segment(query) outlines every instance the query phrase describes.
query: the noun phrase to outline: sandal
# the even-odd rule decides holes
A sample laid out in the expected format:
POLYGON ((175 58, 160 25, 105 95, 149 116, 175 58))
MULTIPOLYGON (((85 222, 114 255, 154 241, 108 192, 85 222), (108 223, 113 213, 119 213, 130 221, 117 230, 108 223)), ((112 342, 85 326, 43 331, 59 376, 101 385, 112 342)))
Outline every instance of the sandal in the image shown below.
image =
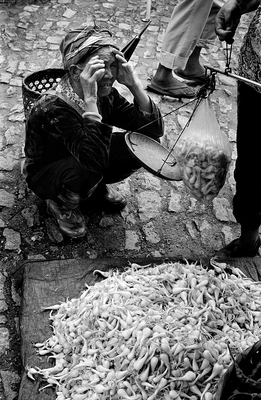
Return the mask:
POLYGON ((201 85, 205 84, 207 80, 207 75, 206 77, 205 73, 193 75, 183 75, 181 70, 175 70, 174 72, 176 76, 186 81, 188 81, 187 84, 196 85, 201 85))
POLYGON ((168 87, 162 87, 158 86, 151 82, 147 87, 147 91, 148 90, 154 93, 180 99, 183 98, 194 98, 197 96, 197 92, 194 89, 190 88, 186 85, 182 85, 179 87, 172 87, 174 88, 168 87))

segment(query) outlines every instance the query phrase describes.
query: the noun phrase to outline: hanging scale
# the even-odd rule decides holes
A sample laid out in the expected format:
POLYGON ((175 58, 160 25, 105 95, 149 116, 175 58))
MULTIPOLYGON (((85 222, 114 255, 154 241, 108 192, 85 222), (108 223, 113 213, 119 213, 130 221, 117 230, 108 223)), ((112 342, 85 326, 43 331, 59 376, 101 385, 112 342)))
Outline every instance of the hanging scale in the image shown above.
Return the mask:
POLYGON ((241 76, 236 74, 232 73, 232 70, 230 66, 232 51, 232 49, 233 41, 230 43, 226 43, 225 51, 226 55, 226 66, 224 70, 219 69, 206 65, 204 66, 207 74, 209 69, 211 74, 215 73, 219 73, 227 76, 247 84, 253 85, 261 88, 261 83, 259 83, 250 79, 241 76))
POLYGON ((202 99, 208 97, 215 89, 216 83, 215 78, 218 72, 219 73, 245 83, 261 87, 261 84, 233 73, 230 65, 231 61, 233 40, 229 43, 226 43, 225 49, 226 61, 225 69, 223 70, 206 65, 204 66, 205 68, 206 82, 200 89, 197 96, 192 100, 169 112, 162 116, 162 118, 195 101, 195 106, 189 119, 175 141, 171 149, 166 149, 158 142, 140 133, 135 132, 127 132, 125 138, 127 144, 132 154, 138 158, 145 168, 155 175, 168 180, 180 180, 178 176, 179 174, 176 160, 173 151, 184 130, 186 129, 202 99))

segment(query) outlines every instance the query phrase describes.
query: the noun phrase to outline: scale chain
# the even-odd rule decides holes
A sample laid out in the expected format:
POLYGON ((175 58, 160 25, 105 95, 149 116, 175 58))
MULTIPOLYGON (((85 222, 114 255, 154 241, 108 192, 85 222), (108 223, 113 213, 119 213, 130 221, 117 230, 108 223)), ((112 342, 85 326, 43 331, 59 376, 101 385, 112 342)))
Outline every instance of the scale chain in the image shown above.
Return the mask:
POLYGON ((232 53, 232 49, 233 41, 232 39, 231 43, 227 43, 226 41, 225 53, 226 51, 226 67, 225 72, 228 73, 228 72, 231 73, 232 71, 231 67, 230 66, 231 59, 232 53))

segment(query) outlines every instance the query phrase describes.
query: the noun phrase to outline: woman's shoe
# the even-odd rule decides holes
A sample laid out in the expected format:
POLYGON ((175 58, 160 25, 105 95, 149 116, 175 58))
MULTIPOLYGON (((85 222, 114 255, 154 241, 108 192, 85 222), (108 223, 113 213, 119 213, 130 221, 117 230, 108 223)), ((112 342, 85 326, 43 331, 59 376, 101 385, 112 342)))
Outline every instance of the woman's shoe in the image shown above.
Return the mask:
POLYGON ((236 239, 231 242, 226 246, 220 250, 215 254, 214 258, 223 259, 229 258, 248 257, 254 257, 258 255, 259 255, 259 248, 261 244, 261 241, 259 235, 256 240, 252 245, 247 247, 242 245, 240 238, 236 239))
POLYGON ((104 189, 103 195, 100 200, 101 200, 101 205, 104 211, 111 212, 117 212, 121 211, 126 207, 127 203, 126 199, 117 191, 111 187, 107 186, 104 189))
POLYGON ((82 211, 85 212, 89 209, 93 209, 106 212, 111 214, 120 212, 126 207, 127 203, 126 199, 117 191, 111 187, 103 183, 101 183, 94 192, 89 198, 81 202, 80 206, 82 211))
POLYGON ((86 232, 85 220, 83 216, 78 209, 70 209, 60 205, 58 205, 54 200, 46 200, 48 214, 52 216, 55 220, 61 232, 66 235, 72 238, 79 238, 85 236, 86 232))

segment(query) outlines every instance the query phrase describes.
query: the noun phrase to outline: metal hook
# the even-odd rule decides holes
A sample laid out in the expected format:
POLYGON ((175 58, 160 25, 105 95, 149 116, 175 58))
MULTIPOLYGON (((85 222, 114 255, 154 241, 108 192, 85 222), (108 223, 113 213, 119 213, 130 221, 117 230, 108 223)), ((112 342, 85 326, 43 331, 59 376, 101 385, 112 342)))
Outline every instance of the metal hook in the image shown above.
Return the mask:
POLYGON ((231 73, 232 71, 231 67, 230 66, 231 59, 232 53, 232 51, 233 39, 230 43, 226 42, 225 53, 226 51, 226 64, 225 73, 231 73))
POLYGON ((207 67, 205 67, 206 71, 205 73, 206 77, 206 82, 200 89, 198 95, 199 98, 206 98, 215 90, 216 86, 216 82, 215 78, 216 72, 210 71, 210 73, 211 74, 207 75, 207 67))

